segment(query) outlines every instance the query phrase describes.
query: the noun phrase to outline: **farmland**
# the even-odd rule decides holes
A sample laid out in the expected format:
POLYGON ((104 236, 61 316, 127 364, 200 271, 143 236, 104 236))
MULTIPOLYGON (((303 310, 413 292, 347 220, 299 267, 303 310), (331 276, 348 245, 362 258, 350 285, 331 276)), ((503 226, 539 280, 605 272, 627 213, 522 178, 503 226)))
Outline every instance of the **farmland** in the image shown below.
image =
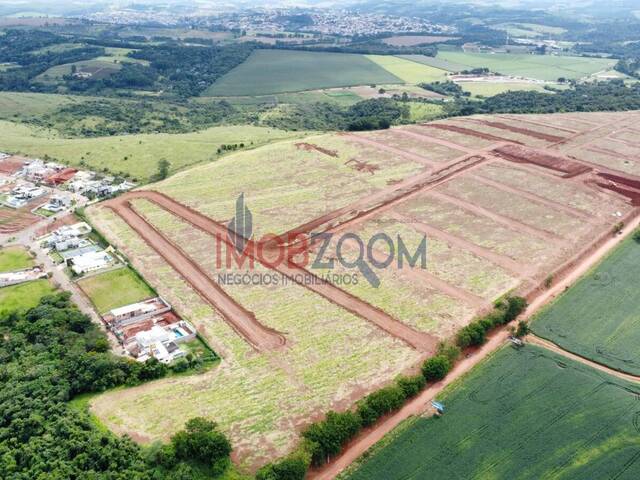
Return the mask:
POLYGON ((63 162, 74 165, 83 165, 98 170, 105 168, 114 173, 124 172, 140 180, 146 180, 156 172, 158 160, 162 158, 170 159, 172 171, 216 159, 219 155, 216 150, 223 144, 243 143, 250 148, 270 141, 294 137, 298 134, 271 128, 244 126, 213 127, 202 131, 185 134, 146 134, 106 137, 70 139, 61 137, 56 131, 0 121, 0 128, 3 132, 0 142, 0 151, 5 151, 40 157, 47 155, 63 162))
POLYGON ((496 53, 492 54, 459 52, 455 51, 442 51, 435 57, 460 65, 465 65, 467 69, 487 67, 492 71, 507 75, 512 75, 548 81, 555 81, 561 77, 569 79, 579 79, 610 68, 615 64, 615 60, 596 58, 562 56, 496 53))
POLYGON ((6 247, 1 249, 0 250, 0 272, 12 271, 24 269, 31 267, 34 263, 30 254, 22 247, 6 247))
POLYGON ((446 72, 444 70, 420 63, 411 61, 398 57, 393 56, 371 55, 366 56, 371 60, 407 83, 415 84, 424 82, 427 83, 437 81, 444 80, 446 72))
MULTIPOLYGON (((90 207, 86 213, 112 243, 123 250, 158 293, 170 301, 180 315, 196 324, 200 333, 224 359, 216 371, 187 379, 167 379, 135 388, 106 393, 92 400, 92 411, 113 430, 146 441, 167 437, 196 412, 213 417, 233 439, 239 464, 250 469, 290 450, 308 419, 331 408, 345 408, 367 392, 413 366, 441 340, 449 338, 477 314, 488 310, 492 301, 510 291, 525 295, 611 230, 614 224, 636 212, 628 198, 611 190, 599 173, 557 152, 580 143, 583 137, 605 138, 630 129, 636 114, 574 114, 534 116, 477 116, 372 132, 314 135, 301 140, 286 140, 182 171, 144 191, 131 192, 106 204, 90 207), (401 237, 411 252, 424 236, 428 237, 428 268, 375 269, 382 283, 376 290, 361 277, 358 283, 312 287, 290 282, 275 285, 223 283, 218 273, 241 274, 246 267, 217 268, 215 232, 225 231, 241 193, 252 214, 254 239, 270 232, 353 232, 366 239, 378 232, 401 237), (244 322, 256 327, 252 333, 237 327, 244 322), (176 413, 169 418, 157 413, 169 407, 176 413)), ((258 264, 252 272, 263 276, 276 271, 258 264)), ((350 274, 354 271, 341 267, 329 273, 350 274)))
POLYGON ((578 283, 537 316, 532 325, 536 334, 552 341, 565 349, 615 369, 640 375, 640 353, 637 347, 640 341, 640 330, 638 326, 640 315, 637 299, 638 295, 638 273, 637 266, 640 261, 640 244, 632 239, 628 239, 625 243, 612 253, 599 265, 578 283))
POLYGON ((211 96, 242 96, 261 95, 367 84, 383 84, 404 83, 401 79, 370 60, 365 55, 315 52, 272 50, 257 50, 243 63, 224 76, 210 87, 204 94, 211 96))
MULTIPOLYGON (((511 91, 533 91, 545 93, 552 93, 545 89, 543 85, 537 83, 523 82, 495 82, 491 81, 483 82, 476 81, 472 82, 460 82, 459 84, 465 92, 469 92, 473 96, 477 97, 479 96, 488 97, 511 91)), ((558 87, 556 84, 554 88, 558 87)))
POLYGON ((135 272, 125 267, 121 268, 82 279, 77 282, 81 289, 89 298, 98 312, 104 313, 114 308, 144 300, 154 296, 154 293, 135 272))
POLYGON ((638 456, 637 406, 638 386, 611 377, 538 347, 528 346, 519 351, 506 347, 478 366, 469 375, 446 390, 437 399, 445 404, 446 412, 442 418, 415 418, 363 459, 361 465, 341 478, 353 480, 444 478, 504 478, 537 479, 551 477, 561 479, 590 478, 608 478, 633 479, 640 475, 638 456))

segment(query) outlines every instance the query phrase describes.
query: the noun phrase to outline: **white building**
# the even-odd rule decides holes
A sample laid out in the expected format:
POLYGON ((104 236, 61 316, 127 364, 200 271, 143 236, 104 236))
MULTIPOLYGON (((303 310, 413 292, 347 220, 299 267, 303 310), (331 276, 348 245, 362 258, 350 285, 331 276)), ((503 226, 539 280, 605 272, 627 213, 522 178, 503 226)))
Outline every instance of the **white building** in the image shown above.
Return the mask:
POLYGON ((88 252, 82 255, 77 256, 70 260, 72 264, 71 269, 78 275, 102 269, 108 266, 112 263, 113 259, 106 251, 98 251, 88 252))

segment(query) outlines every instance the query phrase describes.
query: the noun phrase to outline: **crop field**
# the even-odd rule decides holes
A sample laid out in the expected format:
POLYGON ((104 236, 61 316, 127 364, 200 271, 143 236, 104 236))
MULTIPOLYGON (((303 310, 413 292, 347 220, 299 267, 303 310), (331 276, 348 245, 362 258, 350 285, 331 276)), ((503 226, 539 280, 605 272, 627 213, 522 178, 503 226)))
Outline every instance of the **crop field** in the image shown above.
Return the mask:
POLYGON ((335 53, 273 50, 257 50, 243 63, 226 74, 209 88, 204 95, 209 96, 233 96, 260 95, 366 84, 384 84, 403 83, 403 80, 399 78, 363 55, 335 53))
POLYGON ((441 81, 445 79, 446 72, 444 70, 420 63, 407 60, 399 57, 384 55, 366 55, 369 59, 402 80, 407 83, 414 84, 425 82, 426 83, 437 81, 441 81))
POLYGON ((154 293, 135 272, 125 267, 81 279, 76 283, 89 298, 99 313, 104 313, 112 309, 147 299, 153 297, 154 293))
POLYGON ((411 61, 426 65, 449 72, 458 72, 469 68, 465 65, 446 60, 440 56, 434 57, 416 54, 411 54, 409 55, 398 55, 398 58, 402 58, 411 61))
MULTIPOLYGON (((510 291, 526 295, 570 260, 610 234, 614 224, 635 214, 631 193, 618 192, 596 170, 562 154, 560 149, 582 144, 631 127, 636 115, 573 115, 583 121, 572 128, 554 125, 553 121, 571 125, 571 116, 479 116, 374 132, 317 135, 275 143, 182 171, 163 181, 87 209, 87 214, 101 232, 128 256, 149 283, 193 324, 224 360, 215 370, 195 377, 165 379, 131 389, 109 392, 92 400, 92 411, 109 427, 145 442, 168 437, 193 415, 211 416, 231 435, 239 464, 250 469, 290 450, 305 422, 332 408, 347 408, 369 391, 411 368, 480 312, 486 311, 494 300, 510 291), (240 194, 251 212, 254 240, 268 233, 301 232, 357 233, 366 242, 379 232, 401 237, 410 253, 427 236, 427 267, 373 269, 382 283, 375 289, 353 268, 302 270, 305 275, 339 274, 320 286, 287 282, 266 284, 237 281, 243 273, 285 276, 290 270, 257 265, 250 273, 244 267, 218 268, 215 234, 225 234, 240 194), (343 281, 351 273, 358 277, 357 283, 343 281), (158 414, 170 408, 172 416, 158 414)), ((357 253, 352 242, 344 250, 350 259, 357 253)), ((378 259, 386 251, 377 245, 372 254, 378 259)))
POLYGON ((25 269, 35 265, 32 257, 23 247, 6 247, 1 249, 0 250, 0 272, 5 272, 25 269))
POLYGON ((4 312, 9 312, 17 310, 27 310, 38 305, 40 298, 46 295, 53 294, 56 290, 50 282, 46 279, 41 279, 16 285, 0 288, 0 314, 4 312))
MULTIPOLYGON (((493 82, 489 81, 485 82, 475 82, 460 82, 458 83, 465 92, 469 92, 473 97, 488 97, 511 91, 531 91, 543 93, 553 93, 543 87, 545 86, 537 83, 521 82, 523 83, 513 82, 493 82)), ((560 85, 553 85, 554 88, 558 88, 560 85)))
POLYGON ((301 135, 294 132, 287 132, 272 128, 241 126, 214 127, 198 132, 183 134, 145 134, 90 138, 71 139, 62 137, 54 131, 8 122, 0 121, 0 129, 3 133, 0 139, 0 151, 19 153, 30 156, 42 157, 46 154, 60 161, 74 165, 85 165, 96 170, 107 168, 113 173, 124 172, 140 180, 146 180, 157 171, 158 159, 166 158, 170 161, 172 172, 194 164, 215 160, 219 155, 216 150, 223 144, 243 143, 250 148, 272 141, 295 137, 301 135))
POLYGON ((519 76, 548 81, 555 81, 561 77, 569 79, 579 79, 610 68, 615 64, 615 60, 598 58, 542 55, 498 53, 494 54, 478 53, 468 53, 456 51, 441 51, 436 57, 456 64, 465 65, 467 69, 478 68, 488 68, 492 71, 507 75, 519 76))
POLYGON ((640 244, 632 239, 628 239, 593 270, 536 317, 532 324, 533 329, 536 334, 552 341, 565 349, 610 367, 636 375, 640 375, 640 351, 638 347, 640 340, 640 307, 637 302, 640 276, 637 267, 640 261, 640 244))
POLYGON ((415 418, 362 459, 360 465, 341 477, 342 480, 378 480, 441 478, 509 478, 528 479, 553 478, 565 480, 584 478, 614 478, 622 480, 632 480, 640 476, 640 457, 638 453, 638 386, 606 375, 541 348, 532 345, 518 351, 506 346, 443 393, 438 400, 444 403, 447 412, 440 418, 415 418))
MULTIPOLYGON (((271 327, 286 333, 288 345, 283 351, 256 353, 205 303, 179 277, 109 210, 100 208, 92 215, 121 243, 136 265, 180 314, 191 320, 211 345, 225 359, 216 370, 195 377, 162 380, 132 389, 107 393, 92 402, 93 411, 110 427, 145 441, 166 437, 178 429, 191 416, 204 414, 216 419, 230 435, 241 463, 245 466, 254 466, 289 450, 296 438, 296 427, 316 413, 351 403, 353 396, 369 390, 386 378, 392 378, 418 359, 417 352, 373 327, 366 321, 343 310, 298 285, 229 287, 229 293, 271 327), (170 407, 173 415, 160 415, 170 407)), ((145 201, 136 201, 135 208, 209 269, 215 260, 213 240, 172 215, 145 201)))

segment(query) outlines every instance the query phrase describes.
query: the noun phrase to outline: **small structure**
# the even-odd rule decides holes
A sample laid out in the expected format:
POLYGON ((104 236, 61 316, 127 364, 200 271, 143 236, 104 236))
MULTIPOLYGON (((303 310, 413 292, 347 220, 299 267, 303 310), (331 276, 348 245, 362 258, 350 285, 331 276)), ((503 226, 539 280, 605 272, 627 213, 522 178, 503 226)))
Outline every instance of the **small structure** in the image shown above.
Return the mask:
POLYGON ((98 270, 108 267, 113 262, 113 258, 105 250, 101 250, 97 251, 91 251, 74 257, 68 261, 71 265, 73 272, 79 275, 98 270))
POLYGON ((45 183, 52 186, 58 186, 63 184, 72 179, 78 171, 78 169, 68 167, 54 173, 45 179, 45 183))
POLYGON ((172 310, 171 307, 165 300, 160 297, 156 297, 144 301, 120 307, 112 310, 103 316, 103 320, 107 327, 117 335, 117 332, 126 326, 138 323, 153 317, 157 317, 172 310))
POLYGON ((132 356, 142 363, 152 357, 163 363, 169 363, 178 358, 185 356, 185 352, 179 347, 180 343, 187 342, 196 338, 196 330, 190 323, 183 320, 178 319, 174 322, 167 323, 162 316, 158 320, 152 319, 151 324, 148 329, 139 331, 132 337, 128 338, 123 344, 126 351, 132 356))
MULTIPOLYGON (((80 222, 75 224, 61 227, 52 232, 49 236, 45 237, 44 244, 46 247, 53 248, 60 252, 66 250, 84 247, 92 244, 83 238, 91 232, 91 228, 86 222, 80 222)), ((82 252, 78 254, 87 253, 88 252, 82 252)), ((97 251, 97 248, 92 250, 97 251)))
POLYGON ((4 273, 0 273, 0 287, 4 287, 14 285, 47 277, 47 273, 39 267, 34 267, 34 268, 4 273))
POLYGON ((57 213, 66 209, 71 205, 71 201, 69 197, 64 196, 60 195, 53 195, 46 204, 42 206, 43 209, 54 213, 57 213))
POLYGON ((445 408, 443 404, 434 400, 431 401, 431 406, 435 409, 438 415, 440 415, 444 414, 445 408))

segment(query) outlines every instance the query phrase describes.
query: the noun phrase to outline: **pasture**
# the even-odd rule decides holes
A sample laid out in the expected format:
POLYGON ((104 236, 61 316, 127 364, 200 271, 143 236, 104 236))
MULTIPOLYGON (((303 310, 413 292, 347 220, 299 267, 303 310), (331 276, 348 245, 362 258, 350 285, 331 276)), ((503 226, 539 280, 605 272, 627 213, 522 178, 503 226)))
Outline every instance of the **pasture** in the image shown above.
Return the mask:
MULTIPOLYGON (((553 93, 543 87, 545 86, 539 83, 523 82, 494 82, 490 81, 484 82, 475 81, 471 82, 457 82, 465 92, 469 92, 473 97, 489 97, 511 91, 531 91, 543 93, 553 93)), ((554 83, 553 88, 557 88, 560 86, 555 84, 554 83)))
POLYGON ((640 289, 640 276, 637 268, 640 263, 640 244, 632 239, 628 239, 596 267, 546 309, 536 316, 532 324, 534 333, 555 343, 565 349, 615 369, 638 375, 640 374, 640 306, 637 301, 640 289))
POLYGON ((300 134, 270 128, 247 126, 235 126, 213 127, 202 131, 184 134, 144 134, 89 138, 64 138, 54 131, 22 125, 10 122, 0 121, 0 129, 4 133, 0 137, 0 151, 22 154, 28 156, 41 157, 48 156, 72 165, 83 165, 96 170, 106 169, 114 173, 123 172, 141 181, 146 181, 156 172, 159 159, 166 158, 170 163, 172 172, 200 163, 214 160, 220 156, 216 150, 223 144, 237 144, 244 143, 245 148, 252 148, 272 141, 295 137, 300 134))
POLYGON ((46 295, 53 294, 56 290, 50 282, 46 279, 41 279, 16 285, 0 288, 0 314, 17 310, 27 310, 38 305, 41 298, 46 295))
POLYGON ((561 77, 569 79, 580 79, 591 75, 597 72, 611 68, 617 62, 611 59, 550 55, 515 54, 499 53, 467 53, 459 51, 441 51, 436 57, 456 64, 465 65, 467 69, 478 68, 488 68, 492 71, 506 75, 518 76, 547 81, 555 81, 561 77))
POLYGON ((22 247, 15 247, 7 247, 0 249, 0 272, 6 272, 20 270, 28 268, 34 265, 33 257, 22 247))
POLYGON ((517 478, 521 480, 547 478, 566 480, 582 478, 612 478, 631 480, 640 476, 640 458, 638 454, 637 401, 640 387, 606 375, 541 348, 527 346, 518 351, 506 346, 446 390, 438 398, 445 406, 445 413, 441 418, 431 417, 414 418, 365 455, 358 465, 339 478, 343 480, 395 480, 467 478, 517 478))
POLYGON ((128 268, 124 267, 80 279, 77 284, 92 302, 98 312, 102 314, 112 309, 147 299, 155 296, 153 291, 149 287, 135 272, 128 268))
POLYGON ((65 106, 75 104, 82 103, 93 99, 90 97, 53 94, 10 92, 0 92, 0 119, 9 120, 18 119, 26 119, 33 117, 45 115, 65 106))
POLYGON ((255 50, 246 61, 226 74, 205 91, 204 96, 244 96, 261 95, 367 84, 384 84, 403 83, 403 80, 363 55, 353 54, 280 50, 262 50, 255 50))

